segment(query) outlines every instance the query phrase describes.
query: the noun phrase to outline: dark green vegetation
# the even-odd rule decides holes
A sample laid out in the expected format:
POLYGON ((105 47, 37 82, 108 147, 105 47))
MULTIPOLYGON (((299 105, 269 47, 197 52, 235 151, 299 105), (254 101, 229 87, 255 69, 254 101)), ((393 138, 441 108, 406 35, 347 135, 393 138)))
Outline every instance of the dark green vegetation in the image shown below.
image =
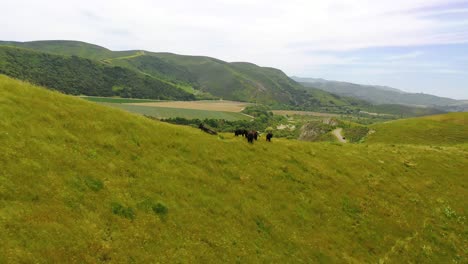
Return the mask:
POLYGON ((389 143, 423 144, 428 145, 436 145, 457 144, 466 143, 468 139, 468 113, 450 113, 450 114, 431 116, 420 118, 406 119, 371 125, 370 128, 376 132, 368 136, 366 141, 374 143, 376 142, 389 143))
MULTIPOLYGON (((0 263, 92 263, 101 262, 124 263, 151 263, 156 259, 162 263, 214 262, 269 263, 303 262, 346 263, 466 263, 466 167, 468 163, 468 150, 465 138, 462 145, 453 145, 450 141, 433 148, 428 145, 308 143, 274 138, 272 144, 261 140, 251 145, 231 135, 211 136, 197 129, 167 124, 50 91, 0 75, 0 263)), ((467 116, 450 116, 456 121, 467 116)))
MULTIPOLYGON (((286 118, 282 116, 275 116, 268 107, 262 106, 247 106, 242 112, 255 118, 253 120, 246 115, 242 115, 243 118, 233 119, 235 118, 222 118, 224 119, 209 117, 203 117, 203 116, 195 118, 187 118, 176 116, 178 117, 166 118, 160 120, 172 124, 187 125, 194 127, 198 127, 200 123, 208 126, 212 129, 218 132, 232 132, 238 129, 254 130, 263 132, 269 128, 273 127, 279 124, 287 122, 286 118)), ((279 133, 275 133, 276 136, 286 136, 279 133)), ((230 113, 226 112, 226 114, 240 114, 236 113, 230 113)))
POLYGON ((337 95, 356 98, 368 101, 375 104, 398 104, 418 106, 426 106, 435 107, 443 110, 452 111, 460 111, 468 109, 466 102, 456 100, 427 94, 417 93, 409 93, 396 89, 382 86, 362 85, 351 83, 334 81, 330 81, 322 79, 307 78, 291 77, 296 81, 300 83, 305 87, 317 88, 337 95))
MULTIPOLYGON (((108 69, 130 70, 135 76, 139 74, 154 81, 158 81, 179 92, 180 89, 192 94, 198 98, 220 98, 237 101, 256 102, 269 105, 276 108, 307 110, 319 110, 333 112, 355 112, 358 107, 370 106, 366 102, 354 99, 339 97, 317 89, 306 90, 279 70, 242 62, 230 63, 213 58, 198 56, 187 56, 168 53, 158 53, 143 51, 111 51, 102 47, 81 42, 69 41, 35 41, 33 42, 0 42, 0 45, 7 45, 36 50, 42 54, 57 54, 63 56, 78 56, 82 58, 87 58, 86 62, 93 64, 116 66, 108 69)), ((16 74, 4 70, 3 73, 21 79, 48 86, 51 84, 45 82, 46 76, 38 80, 39 76, 27 76, 26 73, 16 74)), ((119 89, 130 85, 125 84, 111 84, 110 87, 116 87, 117 93, 106 92, 91 95, 107 96, 122 93, 122 97, 138 97, 136 96, 128 96, 119 89)), ((36 62, 30 64, 21 62, 19 67, 35 70, 45 62, 30 58, 27 60, 36 62)), ((66 83, 68 87, 73 87, 76 82, 66 83)), ((74 65, 66 67, 80 71, 74 65)), ((13 51, 21 53, 26 51, 17 49, 13 51)), ((44 71, 50 68, 46 63, 44 71)), ((139 97, 143 98, 155 98, 153 97, 139 97)))
POLYGON ((70 57, 38 52, 25 49, 4 46, 0 46, 0 73, 48 87, 70 94, 76 94, 106 96, 114 96, 159 99, 171 99, 192 100, 196 98, 191 94, 170 84, 161 81, 146 75, 141 74, 122 67, 113 67, 97 62, 75 56, 70 57))

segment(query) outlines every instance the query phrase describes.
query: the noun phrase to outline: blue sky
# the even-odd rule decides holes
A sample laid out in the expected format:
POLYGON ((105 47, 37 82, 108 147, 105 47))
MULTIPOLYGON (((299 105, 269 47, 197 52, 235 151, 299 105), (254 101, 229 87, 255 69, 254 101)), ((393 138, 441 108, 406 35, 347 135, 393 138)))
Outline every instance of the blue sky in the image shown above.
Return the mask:
POLYGON ((301 76, 308 76, 312 72, 323 79, 340 80, 365 84, 379 84, 398 88, 409 92, 420 93, 420 92, 462 99, 468 98, 468 44, 447 44, 445 45, 435 45, 400 47, 390 47, 370 48, 339 52, 325 52, 321 53, 343 59, 343 63, 332 63, 325 65, 312 65, 297 74, 301 76))
POLYGON ((157 0, 134 0, 130 1, 114 0, 46 0, 42 1, 24 0, 3 0, 0 21, 0 39, 22 41, 57 39, 79 40, 97 44, 114 50, 139 49, 194 55, 206 55, 229 61, 248 61, 263 66, 269 66, 281 69, 290 75, 390 86, 411 92, 421 92, 460 99, 468 99, 468 0, 313 0, 290 0, 286 1, 268 0, 200 0, 196 1, 180 0, 163 1, 157 0))

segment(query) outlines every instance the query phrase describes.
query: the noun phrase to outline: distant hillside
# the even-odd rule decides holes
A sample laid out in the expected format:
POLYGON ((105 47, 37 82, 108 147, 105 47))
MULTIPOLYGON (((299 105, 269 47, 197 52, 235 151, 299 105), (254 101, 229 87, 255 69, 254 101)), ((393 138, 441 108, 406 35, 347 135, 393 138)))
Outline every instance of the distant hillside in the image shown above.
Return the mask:
POLYGON ((468 149, 462 146, 445 146, 411 145, 313 143, 276 139, 269 143, 262 138, 251 146, 244 139, 228 134, 212 136, 193 128, 170 125, 47 90, 0 75, 0 259, 1 263, 152 263, 156 260, 162 263, 459 263, 466 263, 466 169, 468 149))
POLYGON ((312 88, 316 88, 342 96, 346 96, 365 100, 377 104, 400 104, 418 106, 425 106, 438 107, 444 110, 457 110, 456 106, 462 103, 453 99, 426 94, 409 93, 390 87, 371 85, 363 85, 351 83, 334 81, 330 81, 322 79, 309 78, 291 77, 296 81, 300 83, 305 87, 312 88))
POLYGON ((15 42, 0 42, 0 45, 12 45, 44 52, 69 56, 73 55, 99 61, 109 65, 123 67, 158 79, 195 94, 200 93, 206 96, 210 95, 228 100, 256 102, 283 108, 288 107, 298 109, 319 110, 339 112, 345 112, 354 109, 356 105, 369 105, 365 102, 349 98, 341 98, 322 91, 318 89, 311 89, 307 91, 301 86, 278 69, 260 67, 250 63, 230 63, 209 57, 197 56, 187 56, 168 53, 157 53, 139 50, 135 51, 113 51, 91 44, 73 41, 49 41, 15 42))
POLYGON ((194 95, 187 92, 169 83, 161 81, 152 77, 121 67, 110 66, 91 60, 75 56, 64 56, 38 52, 26 49, 6 46, 0 46, 0 73, 48 87, 70 94, 77 94, 101 96, 115 96, 141 98, 191 100, 195 99, 194 95))
POLYGON ((468 143, 468 113, 450 113, 450 114, 430 116, 415 118, 398 120, 384 123, 380 123, 370 126, 370 129, 374 131, 367 138, 366 142, 373 143, 379 142, 399 144, 424 144, 429 145, 452 144, 459 144, 468 143))

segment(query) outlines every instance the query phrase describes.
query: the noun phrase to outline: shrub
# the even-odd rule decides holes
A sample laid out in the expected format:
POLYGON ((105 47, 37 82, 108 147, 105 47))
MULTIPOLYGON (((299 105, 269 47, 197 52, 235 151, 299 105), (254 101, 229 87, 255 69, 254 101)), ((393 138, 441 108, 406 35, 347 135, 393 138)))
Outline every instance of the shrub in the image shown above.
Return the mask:
POLYGON ((161 216, 163 216, 167 215, 168 211, 168 209, 165 205, 160 202, 159 202, 152 206, 152 208, 153 212, 161 216))
POLYGON ((97 192, 103 188, 104 186, 103 182, 101 180, 91 177, 86 177, 84 180, 87 187, 92 190, 92 191, 97 192))
POLYGON ((118 203, 115 202, 111 204, 112 212, 116 215, 132 220, 135 218, 135 214, 132 208, 130 207, 126 207, 118 203))

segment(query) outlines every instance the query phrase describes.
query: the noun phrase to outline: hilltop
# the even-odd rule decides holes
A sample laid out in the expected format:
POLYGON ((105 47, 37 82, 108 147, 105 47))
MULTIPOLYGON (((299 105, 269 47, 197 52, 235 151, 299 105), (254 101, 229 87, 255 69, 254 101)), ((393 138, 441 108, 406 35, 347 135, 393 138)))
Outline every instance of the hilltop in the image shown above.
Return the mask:
MULTIPOLYGON (((173 87, 177 87, 193 94, 199 98, 220 98, 228 100, 260 103, 273 106, 277 108, 287 108, 316 110, 321 109, 325 111, 340 112, 352 111, 360 106, 365 107, 370 105, 366 102, 354 99, 336 96, 318 89, 311 89, 307 91, 300 85, 290 78, 280 70, 267 67, 261 67, 254 64, 241 62, 230 63, 218 59, 202 56, 192 56, 152 52, 140 50, 122 51, 114 51, 92 44, 74 41, 42 41, 24 42, 0 41, 0 45, 7 46, 14 46, 26 49, 31 49, 42 53, 66 56, 76 56, 111 66, 118 66, 148 76, 152 77, 173 87)), ((10 75, 7 71, 2 72, 13 77, 22 78, 22 75, 10 75)), ((26 65, 34 69, 43 65, 26 65)), ((31 81, 36 81, 32 79, 25 79, 31 81)), ((43 85, 47 84, 36 82, 43 85)))
POLYGON ((413 145, 309 143, 274 139, 270 144, 261 139, 252 145, 230 134, 211 136, 197 129, 166 124, 38 87, 0 75, 0 209, 0 241, 0 262, 56 262, 60 263, 107 262, 124 262, 143 263, 158 260, 162 262, 344 262, 419 262, 443 263, 452 262, 466 263, 465 241, 466 209, 466 169, 468 149, 462 145, 437 146, 413 145))
POLYGON ((316 89, 317 88, 337 95, 351 97, 367 101, 376 104, 400 104, 414 106, 418 106, 435 107, 447 111, 463 111, 468 109, 466 102, 458 100, 436 96, 428 94, 416 93, 409 93, 390 87, 374 85, 364 85, 351 83, 347 82, 331 81, 323 79, 291 77, 296 81, 303 85, 302 86, 316 89))

